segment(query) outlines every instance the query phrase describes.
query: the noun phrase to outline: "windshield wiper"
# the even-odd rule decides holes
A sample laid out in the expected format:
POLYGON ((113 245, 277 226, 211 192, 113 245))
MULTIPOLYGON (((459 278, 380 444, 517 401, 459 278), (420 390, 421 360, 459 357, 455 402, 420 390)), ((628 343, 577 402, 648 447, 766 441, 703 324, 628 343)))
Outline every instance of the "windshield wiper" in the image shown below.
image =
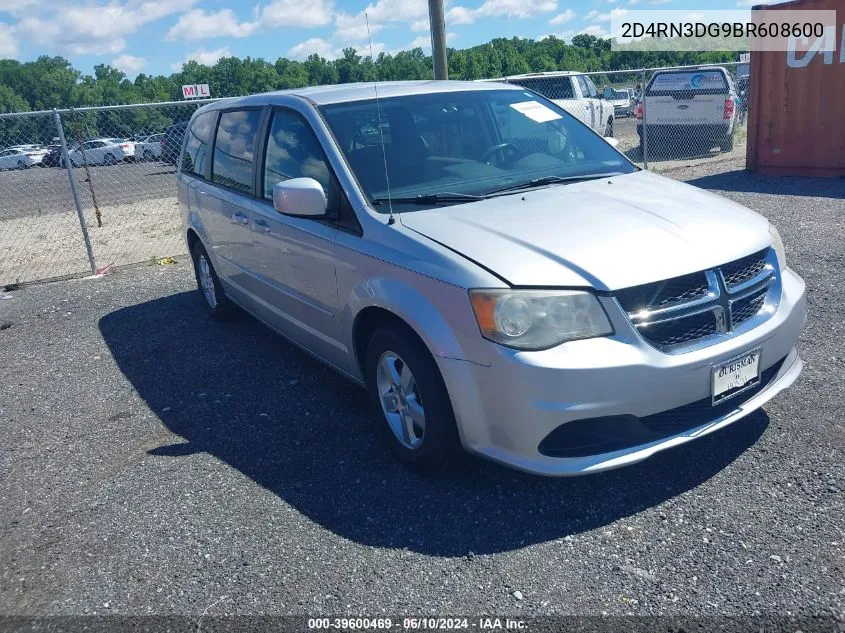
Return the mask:
POLYGON ((488 192, 487 196, 554 184, 569 183, 591 180, 620 175, 623 172, 608 172, 610 173, 593 174, 574 176, 550 176, 532 179, 531 181, 511 185, 488 192))
POLYGON ((396 197, 381 197, 373 199, 373 204, 378 205, 387 204, 388 202, 402 204, 406 203, 411 204, 428 204, 451 203, 469 202, 483 200, 485 196, 469 194, 444 192, 442 193, 435 193, 421 194, 416 196, 396 197))

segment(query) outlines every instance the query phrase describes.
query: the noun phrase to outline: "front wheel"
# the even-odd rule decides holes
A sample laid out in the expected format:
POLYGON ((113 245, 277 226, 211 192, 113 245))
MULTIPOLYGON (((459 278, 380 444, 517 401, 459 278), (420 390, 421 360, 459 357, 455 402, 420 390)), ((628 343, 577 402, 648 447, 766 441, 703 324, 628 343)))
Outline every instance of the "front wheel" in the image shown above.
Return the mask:
POLYGON ((114 155, 109 153, 105 155, 104 160, 104 164, 110 166, 115 165, 117 161, 114 155))
POLYGON ((151 150, 145 150, 143 153, 143 157, 142 157, 145 162, 151 162, 155 160, 155 156, 151 150))
POLYGON ((610 117, 607 122, 604 135, 606 137, 613 137, 614 132, 613 117, 610 117))
POLYGON ((430 472, 444 469, 455 464, 460 454, 460 442, 450 399, 438 367, 428 349, 410 329, 391 326, 379 329, 372 335, 367 347, 365 363, 365 376, 373 411, 394 454, 408 466, 430 472))

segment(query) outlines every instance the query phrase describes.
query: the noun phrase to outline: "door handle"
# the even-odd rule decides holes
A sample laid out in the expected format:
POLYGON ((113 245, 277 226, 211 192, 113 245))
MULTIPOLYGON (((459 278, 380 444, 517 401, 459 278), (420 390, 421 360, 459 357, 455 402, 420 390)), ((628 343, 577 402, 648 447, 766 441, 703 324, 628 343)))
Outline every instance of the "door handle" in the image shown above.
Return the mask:
POLYGON ((271 232, 271 228, 267 221, 263 219, 259 218, 259 219, 254 220, 253 225, 261 230, 262 233, 267 234, 271 232))
POLYGON ((249 225, 249 219, 244 213, 236 212, 231 216, 233 221, 237 224, 244 226, 249 225))

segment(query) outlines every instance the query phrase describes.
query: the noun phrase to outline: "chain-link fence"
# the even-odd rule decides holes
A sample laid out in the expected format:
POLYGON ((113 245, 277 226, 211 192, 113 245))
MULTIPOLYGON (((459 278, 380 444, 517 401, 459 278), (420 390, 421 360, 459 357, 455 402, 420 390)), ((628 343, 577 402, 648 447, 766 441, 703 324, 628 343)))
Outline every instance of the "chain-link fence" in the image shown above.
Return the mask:
POLYGON ((748 108, 748 75, 744 64, 729 63, 714 65, 580 73, 570 72, 548 72, 505 77, 497 80, 526 87, 552 100, 600 134, 617 139, 617 147, 633 161, 659 171, 682 165, 692 165, 735 158, 744 162, 748 108))
MULTIPOLYGON (((206 100, 9 114, 0 114, 0 286, 96 271, 114 265, 143 262, 183 253, 174 173, 187 121, 206 100)), ((747 112, 748 77, 740 64, 584 73, 555 72, 507 77, 501 80, 527 87, 555 101, 598 133, 616 139, 618 148, 633 161, 653 170, 670 172, 673 167, 735 159, 744 167, 747 112)))
POLYGON ((184 252, 177 205, 175 171, 186 123, 197 108, 208 101, 185 102, 123 106, 0 115, 0 286, 98 271, 110 266, 142 262, 184 252))

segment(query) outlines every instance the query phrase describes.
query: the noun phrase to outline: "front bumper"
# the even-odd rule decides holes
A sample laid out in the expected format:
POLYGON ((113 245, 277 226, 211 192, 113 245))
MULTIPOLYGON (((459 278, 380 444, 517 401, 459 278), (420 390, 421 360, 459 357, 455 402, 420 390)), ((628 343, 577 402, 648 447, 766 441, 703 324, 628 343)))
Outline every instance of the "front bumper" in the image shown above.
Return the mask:
POLYGON ((462 441, 468 451, 521 470, 542 475, 576 475, 610 469, 642 461, 655 453, 709 434, 751 413, 795 381, 803 366, 795 346, 806 319, 805 282, 787 268, 782 274, 782 296, 777 310, 768 320, 752 330, 707 347, 681 354, 669 355, 652 348, 641 339, 620 309, 606 306, 616 333, 612 336, 571 342, 540 352, 523 352, 494 345, 497 353, 489 366, 437 357, 452 402, 462 441), (760 370, 772 369, 769 381, 749 399, 736 398, 737 409, 714 409, 714 417, 678 432, 619 450, 576 457, 552 457, 541 453, 538 446, 551 432, 569 422, 621 416, 644 418, 683 407, 710 397, 712 366, 749 350, 761 349, 760 370))

